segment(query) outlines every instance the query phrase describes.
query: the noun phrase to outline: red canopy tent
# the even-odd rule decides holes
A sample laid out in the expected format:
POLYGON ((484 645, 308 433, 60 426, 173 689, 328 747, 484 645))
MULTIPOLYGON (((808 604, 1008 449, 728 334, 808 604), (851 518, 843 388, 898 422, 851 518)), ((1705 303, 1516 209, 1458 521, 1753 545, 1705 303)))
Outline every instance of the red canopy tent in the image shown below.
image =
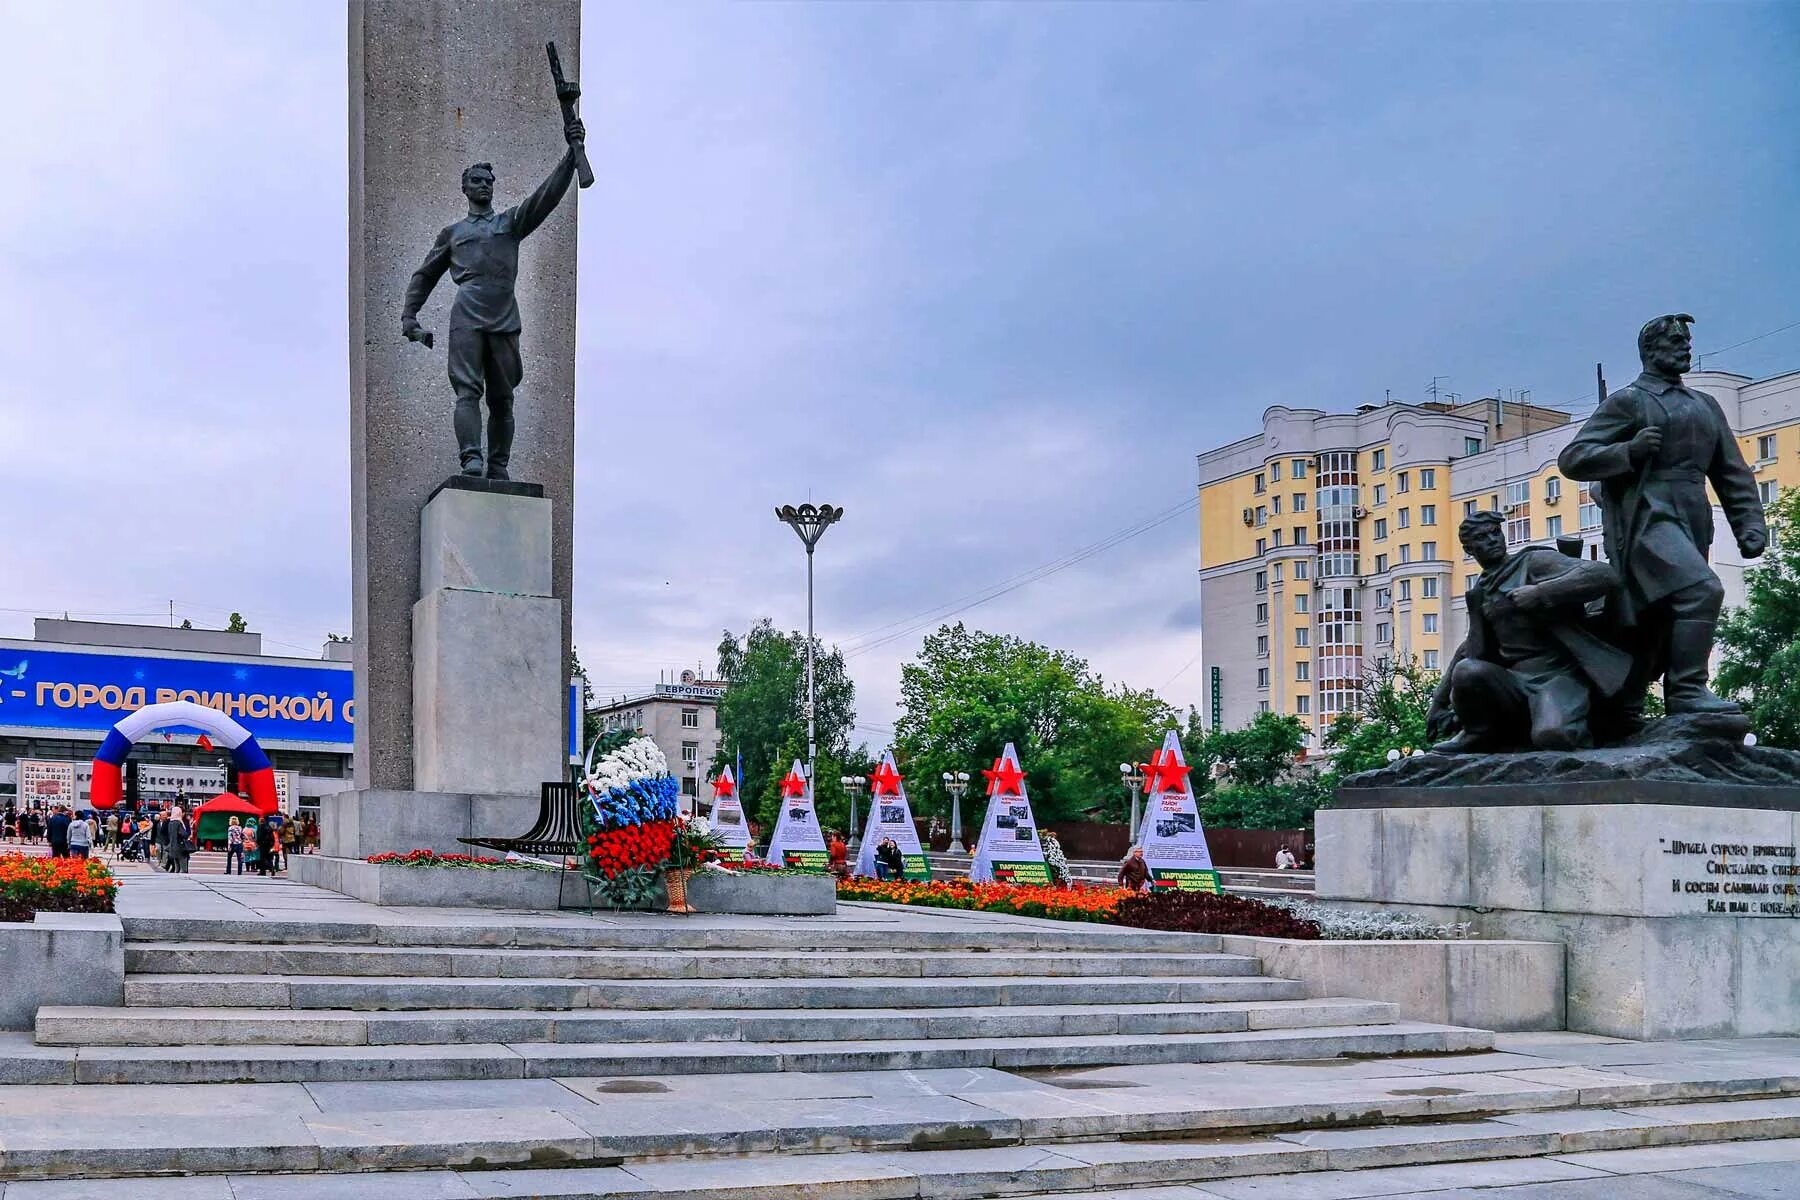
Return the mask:
POLYGON ((262 819, 262 813, 252 802, 236 794, 222 793, 196 807, 193 811, 194 837, 195 842, 223 844, 226 840, 230 817, 237 816, 241 823, 262 819))

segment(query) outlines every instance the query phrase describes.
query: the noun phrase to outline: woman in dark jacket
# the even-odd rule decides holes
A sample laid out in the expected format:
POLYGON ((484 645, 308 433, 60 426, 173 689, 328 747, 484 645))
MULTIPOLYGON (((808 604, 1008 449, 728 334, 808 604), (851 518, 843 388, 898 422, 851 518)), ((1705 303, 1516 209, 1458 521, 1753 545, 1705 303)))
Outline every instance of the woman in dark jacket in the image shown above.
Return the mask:
POLYGON ((274 874, 274 850, 276 843, 276 830, 273 821, 265 819, 258 823, 255 838, 257 853, 257 869, 259 874, 270 875, 274 874))

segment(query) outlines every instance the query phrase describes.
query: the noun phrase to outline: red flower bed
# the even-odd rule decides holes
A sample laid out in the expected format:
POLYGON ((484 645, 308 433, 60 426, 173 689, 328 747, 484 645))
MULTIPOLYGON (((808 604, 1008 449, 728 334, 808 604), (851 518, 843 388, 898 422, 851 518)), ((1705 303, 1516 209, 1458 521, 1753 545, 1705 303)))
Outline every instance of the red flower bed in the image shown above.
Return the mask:
POLYGON ((555 869, 545 864, 510 861, 501 858, 463 854, 440 854, 428 849, 416 849, 405 853, 386 852, 368 856, 366 862, 378 865, 395 865, 413 867, 436 867, 490 870, 511 869, 530 869, 534 870, 555 869))
POLYGON ((29 922, 35 912, 113 912, 118 882, 103 863, 95 859, 47 858, 14 854, 0 855, 0 921, 29 922))
POLYGON ((1066 888, 998 883, 973 883, 965 879, 928 882, 879 881, 857 878, 839 881, 838 898, 931 907, 1000 912, 1053 919, 1108 923, 1114 921, 1120 903, 1132 893, 1120 888, 1079 886, 1066 888))

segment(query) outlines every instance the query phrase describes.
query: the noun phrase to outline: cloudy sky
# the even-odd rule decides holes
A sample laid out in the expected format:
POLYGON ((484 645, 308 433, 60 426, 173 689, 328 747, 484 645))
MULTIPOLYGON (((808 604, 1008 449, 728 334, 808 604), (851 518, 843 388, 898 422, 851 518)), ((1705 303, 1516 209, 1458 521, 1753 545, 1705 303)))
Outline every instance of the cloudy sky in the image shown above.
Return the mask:
MULTIPOLYGON (((916 651, 926 620, 1017 582, 965 618, 1084 654, 1105 676, 1199 703, 1193 454, 1256 429, 1265 406, 1420 399, 1433 375, 1467 397, 1526 387, 1540 404, 1588 400, 1596 359, 1620 382, 1636 369, 1631 336, 1649 314, 1693 311, 1703 351, 1800 321, 1800 8, 1790 4, 588 4, 585 8, 583 113, 599 185, 581 195, 575 635, 598 688, 612 694, 710 658, 722 627, 804 623, 803 554, 771 507, 812 498, 848 508, 819 551, 819 631, 852 652, 863 740, 891 734, 900 664, 916 651)), ((241 609, 277 653, 309 654, 349 624, 345 16, 333 0, 145 4, 0 0, 8 51, 0 91, 14 217, 0 224, 0 636, 28 636, 33 613, 58 612, 216 624, 241 609)), ((1800 327, 1724 352, 1708 364, 1761 376, 1800 368, 1800 327)))

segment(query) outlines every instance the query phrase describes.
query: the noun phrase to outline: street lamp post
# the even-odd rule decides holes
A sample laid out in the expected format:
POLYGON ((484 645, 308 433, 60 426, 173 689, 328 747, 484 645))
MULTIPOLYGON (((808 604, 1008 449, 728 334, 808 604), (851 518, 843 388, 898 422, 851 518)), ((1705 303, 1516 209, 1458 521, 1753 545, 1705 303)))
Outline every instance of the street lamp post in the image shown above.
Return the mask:
POLYGON ((798 506, 787 505, 776 508, 775 515, 795 531, 805 546, 807 558, 807 606, 808 612, 806 658, 807 697, 806 706, 808 741, 807 773, 809 778, 813 778, 816 753, 814 651, 813 557, 815 548, 827 528, 842 518, 844 508, 827 505, 815 506, 809 503, 798 506))
POLYGON ((971 778, 969 772, 946 772, 942 774, 942 782, 952 798, 951 839, 949 852, 957 854, 967 853, 962 837, 962 824, 960 808, 960 799, 967 789, 971 778))
POLYGON ((1134 764, 1124 763, 1119 768, 1122 783, 1130 793, 1130 813, 1128 835, 1128 842, 1135 844, 1138 834, 1140 809, 1139 804, 1140 790, 1145 780, 1144 772, 1134 764))
POLYGON ((849 832, 846 840, 848 852, 854 853, 858 849, 859 835, 859 825, 857 819, 857 809, 858 801, 867 781, 861 776, 847 775, 840 777, 840 783, 849 797, 849 832))

